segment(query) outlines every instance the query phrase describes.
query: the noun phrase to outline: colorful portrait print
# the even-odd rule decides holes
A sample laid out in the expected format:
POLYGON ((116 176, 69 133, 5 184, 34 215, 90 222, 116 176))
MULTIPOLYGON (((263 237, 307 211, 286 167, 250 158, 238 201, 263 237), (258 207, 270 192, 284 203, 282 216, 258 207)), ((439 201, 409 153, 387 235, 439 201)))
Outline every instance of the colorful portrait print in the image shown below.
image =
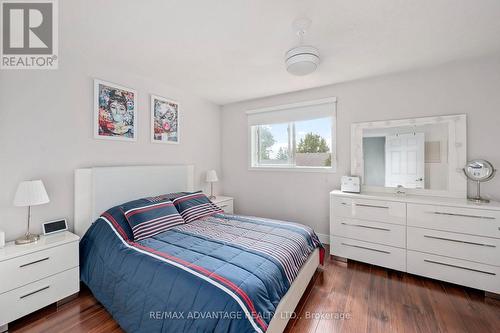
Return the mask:
POLYGON ((169 143, 179 143, 179 107, 178 103, 162 97, 151 95, 151 115, 152 137, 151 135, 152 142, 169 143))
POLYGON ((98 80, 94 80, 95 97, 94 116, 95 120, 94 129, 94 134, 96 138, 103 139, 136 141, 137 117, 136 111, 137 107, 136 97, 138 96, 134 90, 107 82, 98 80))

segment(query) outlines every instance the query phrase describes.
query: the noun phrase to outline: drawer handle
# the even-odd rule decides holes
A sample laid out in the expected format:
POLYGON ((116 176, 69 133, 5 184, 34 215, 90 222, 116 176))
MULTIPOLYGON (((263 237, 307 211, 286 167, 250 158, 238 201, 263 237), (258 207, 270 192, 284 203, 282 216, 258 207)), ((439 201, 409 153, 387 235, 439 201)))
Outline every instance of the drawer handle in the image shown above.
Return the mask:
POLYGON ((355 203, 355 206, 365 207, 374 208, 389 209, 389 207, 387 206, 374 205, 364 204, 359 204, 355 203))
POLYGON ((223 204, 225 205, 221 205, 218 207, 223 208, 228 207, 228 204, 223 204))
POLYGON ((424 235, 424 237, 433 239, 449 241, 454 242, 480 246, 489 247, 495 248, 496 246, 495 245, 479 243, 467 241, 453 239, 440 237, 432 236, 428 235, 424 235))
POLYGON ((42 291, 46 290, 50 288, 50 286, 46 286, 37 290, 24 295, 19 297, 20 299, 24 299, 25 298, 33 295, 42 291))
POLYGON ((480 219, 484 219, 495 220, 495 217, 487 216, 470 215, 466 214, 461 214, 442 212, 432 212, 433 214, 438 215, 443 215, 460 217, 475 218, 480 219))
POLYGON ((391 231, 390 229, 378 227, 369 226, 365 225, 357 224, 351 224, 343 222, 341 222, 342 225, 358 227, 372 229, 384 231, 391 231))
POLYGON ((495 276, 496 274, 496 273, 485 271, 479 270, 452 264, 444 263, 436 261, 424 259, 425 262, 441 265, 456 268, 472 271, 495 276))
POLYGON ((24 268, 24 267, 32 265, 38 263, 48 260, 49 260, 49 257, 45 257, 47 258, 40 259, 29 263, 24 264, 19 266, 19 268, 24 268))
POLYGON ((390 254, 390 252, 382 250, 376 249, 371 248, 357 245, 349 244, 345 243, 341 243, 341 245, 357 248, 368 250, 369 250, 386 254, 390 254))
MULTIPOLYGON (((385 209, 389 209, 389 207, 387 206, 375 205, 365 204, 353 203, 353 205, 362 207, 377 208, 385 209)), ((350 204, 343 202, 341 204, 346 206, 350 204)))

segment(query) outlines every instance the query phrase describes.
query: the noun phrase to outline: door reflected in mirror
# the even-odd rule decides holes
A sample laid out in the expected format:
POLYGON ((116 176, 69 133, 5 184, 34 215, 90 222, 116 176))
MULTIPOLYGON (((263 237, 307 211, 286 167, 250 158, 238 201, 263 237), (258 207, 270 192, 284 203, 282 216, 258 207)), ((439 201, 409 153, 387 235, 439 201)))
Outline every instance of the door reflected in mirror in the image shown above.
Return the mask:
POLYGON ((395 187, 401 186, 412 189, 448 190, 448 174, 449 170, 448 159, 448 124, 444 123, 378 128, 363 128, 363 136, 364 184, 368 186, 395 187))

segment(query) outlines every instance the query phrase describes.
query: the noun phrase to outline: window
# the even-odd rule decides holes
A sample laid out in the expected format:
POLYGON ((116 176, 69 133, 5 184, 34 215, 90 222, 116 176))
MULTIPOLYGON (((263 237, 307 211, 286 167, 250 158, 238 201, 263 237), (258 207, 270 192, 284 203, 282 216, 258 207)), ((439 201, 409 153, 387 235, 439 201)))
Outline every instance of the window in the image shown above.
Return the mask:
POLYGON ((336 102, 334 98, 294 104, 265 109, 248 111, 249 137, 250 142, 249 157, 251 168, 262 168, 318 170, 335 171, 335 146, 334 133, 336 113, 336 102))

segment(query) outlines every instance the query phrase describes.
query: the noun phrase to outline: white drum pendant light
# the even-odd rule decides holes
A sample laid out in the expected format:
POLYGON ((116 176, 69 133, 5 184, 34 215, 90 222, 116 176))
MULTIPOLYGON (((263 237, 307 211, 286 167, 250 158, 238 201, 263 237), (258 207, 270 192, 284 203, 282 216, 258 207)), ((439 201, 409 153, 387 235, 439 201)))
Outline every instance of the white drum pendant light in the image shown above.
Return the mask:
POLYGON ((311 24, 311 20, 307 18, 301 18, 293 21, 293 27, 299 39, 299 45, 286 52, 285 59, 286 68, 288 72, 294 75, 301 76, 309 74, 315 71, 320 62, 319 52, 318 49, 312 46, 302 45, 304 35, 311 24))
POLYGON ((319 53, 317 49, 311 46, 299 46, 289 50, 286 54, 286 64, 288 72, 294 75, 301 76, 309 74, 315 71, 320 62, 319 53))

